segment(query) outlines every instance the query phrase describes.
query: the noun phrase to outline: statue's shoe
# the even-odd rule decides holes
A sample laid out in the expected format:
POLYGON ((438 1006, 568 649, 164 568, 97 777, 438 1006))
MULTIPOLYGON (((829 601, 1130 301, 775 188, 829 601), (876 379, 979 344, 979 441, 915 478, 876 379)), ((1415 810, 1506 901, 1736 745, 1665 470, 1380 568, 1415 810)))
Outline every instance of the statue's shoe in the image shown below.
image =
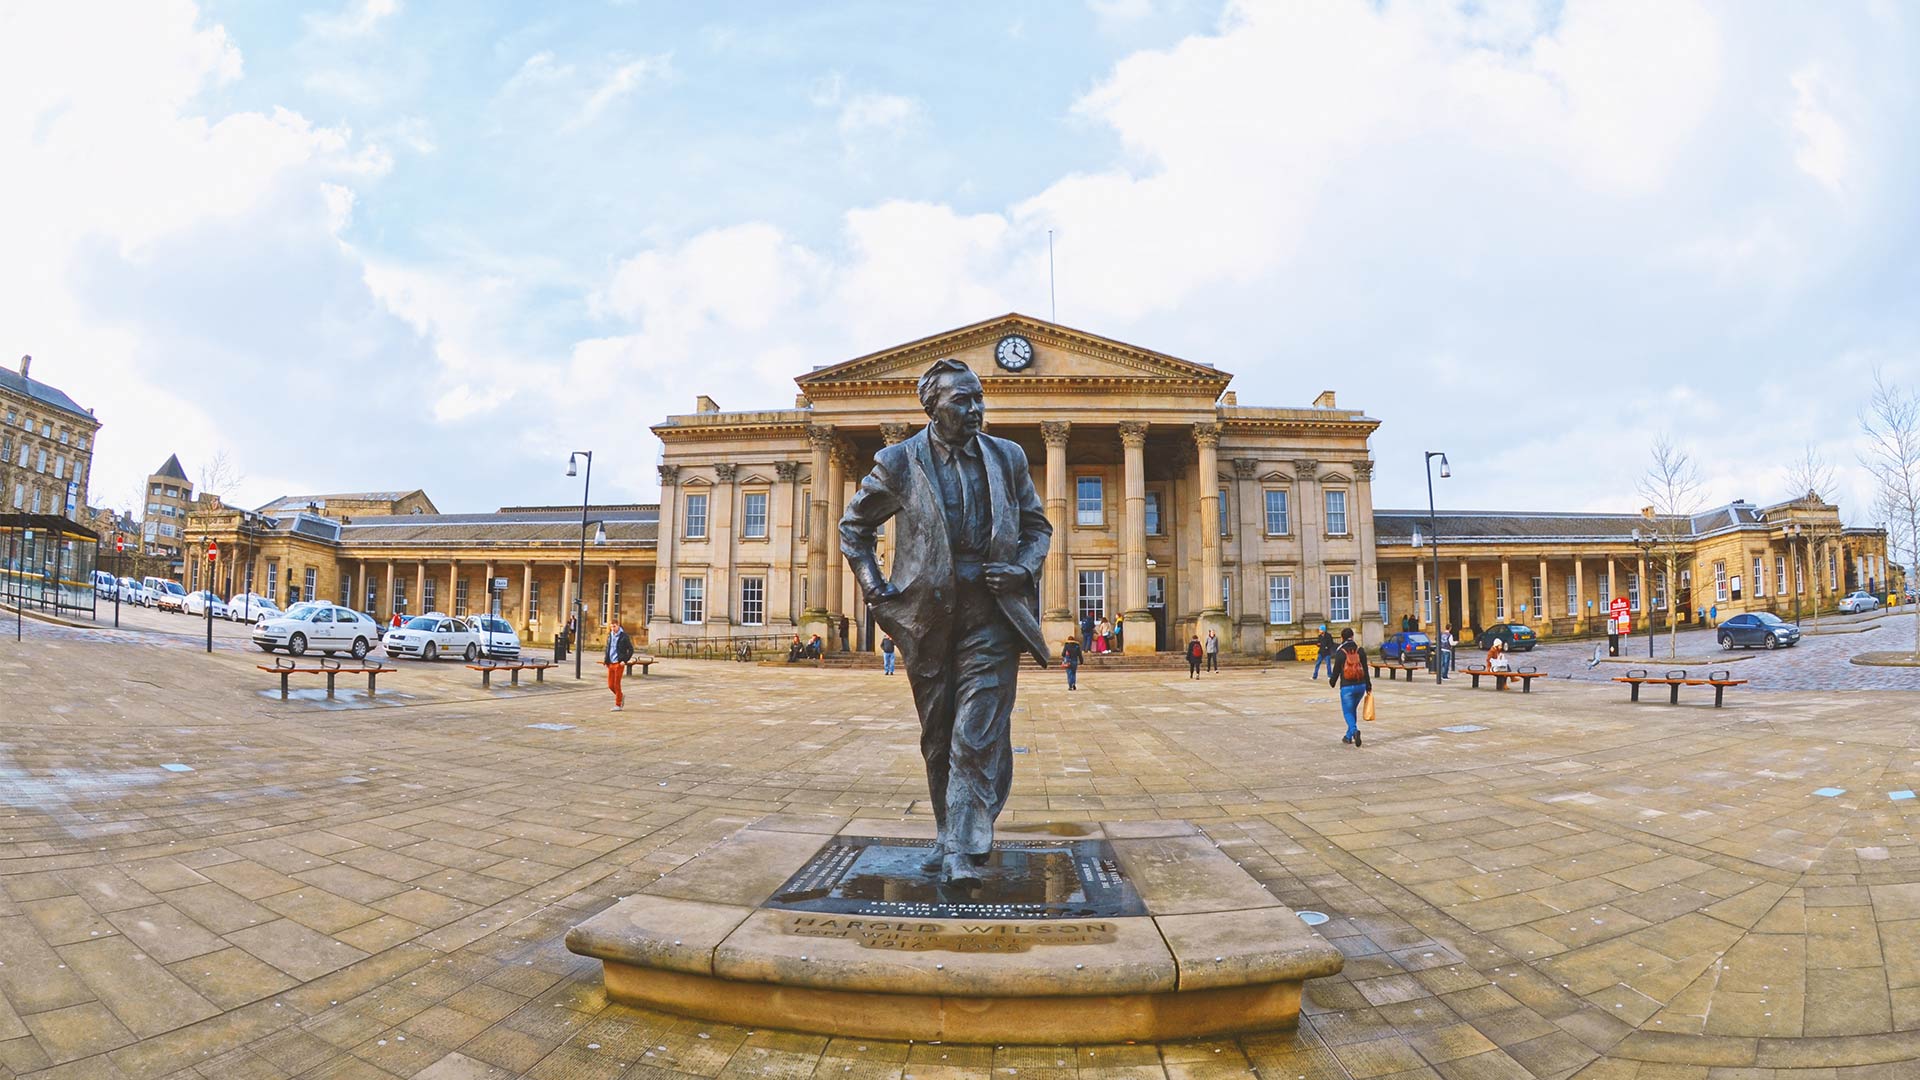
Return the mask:
POLYGON ((981 882, 979 871, 969 857, 956 853, 947 854, 943 862, 943 880, 948 884, 972 888, 978 886, 981 882))
POLYGON ((941 849, 935 848, 930 856, 920 864, 920 868, 924 873, 935 874, 941 872, 944 862, 944 853, 941 849))

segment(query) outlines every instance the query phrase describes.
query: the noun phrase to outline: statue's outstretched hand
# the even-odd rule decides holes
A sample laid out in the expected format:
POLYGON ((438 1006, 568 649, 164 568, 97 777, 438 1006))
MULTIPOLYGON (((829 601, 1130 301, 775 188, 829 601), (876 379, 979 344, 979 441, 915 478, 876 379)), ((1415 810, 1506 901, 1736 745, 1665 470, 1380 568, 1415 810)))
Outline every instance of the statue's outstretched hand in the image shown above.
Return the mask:
POLYGON ((1030 586, 1032 577, 1025 568, 1012 564, 996 562, 986 564, 984 571, 985 580, 989 588, 996 594, 1006 594, 1022 590, 1030 586))

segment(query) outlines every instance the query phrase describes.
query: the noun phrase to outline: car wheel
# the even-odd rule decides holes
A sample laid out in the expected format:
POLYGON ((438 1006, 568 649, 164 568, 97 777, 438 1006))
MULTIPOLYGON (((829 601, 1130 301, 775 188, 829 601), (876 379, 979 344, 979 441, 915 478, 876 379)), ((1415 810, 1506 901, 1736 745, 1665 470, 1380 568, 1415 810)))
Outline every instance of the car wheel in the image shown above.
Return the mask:
POLYGON ((351 654, 356 660, 363 659, 367 655, 369 648, 367 641, 362 637, 357 637, 353 643, 351 650, 351 654))
POLYGON ((305 655, 307 647, 307 639, 303 634, 295 633, 290 638, 288 642, 288 654, 296 657, 305 655))
POLYGON ((1768 635, 1764 642, 1764 648, 1770 652, 1778 648, 1778 641, 1773 635, 1768 635))
POLYGON ((425 645, 422 654, 422 659, 429 662, 436 661, 438 653, 436 644, 430 642, 425 645))
POLYGON ((475 644, 469 643, 466 648, 464 654, 464 660, 470 663, 476 660, 478 653, 478 649, 475 644))
POLYGON ((1733 647, 1733 640, 1730 635, 1722 634, 1719 638, 1719 644, 1725 649, 1730 651, 1733 647))

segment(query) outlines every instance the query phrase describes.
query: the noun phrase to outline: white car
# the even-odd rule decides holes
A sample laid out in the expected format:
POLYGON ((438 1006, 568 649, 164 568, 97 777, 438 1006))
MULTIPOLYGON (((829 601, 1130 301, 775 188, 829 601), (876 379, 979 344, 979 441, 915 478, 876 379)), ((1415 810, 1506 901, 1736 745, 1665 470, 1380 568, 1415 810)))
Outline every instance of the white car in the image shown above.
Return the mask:
POLYGON ((480 636, 463 623, 444 613, 433 612, 407 620, 401 627, 389 629, 382 642, 390 658, 406 656, 432 661, 442 656, 456 656, 470 662, 478 657, 480 650, 480 636))
POLYGON ((118 591, 118 582, 114 575, 106 571, 97 570, 92 573, 92 581, 96 599, 110 601, 116 599, 118 591))
POLYGON ((252 639, 259 648, 270 653, 284 648, 290 656, 300 656, 310 651, 319 651, 327 655, 348 651, 356 659, 364 658, 379 637, 373 621, 360 613, 330 604, 308 602, 295 605, 279 617, 263 620, 256 625, 252 639))
POLYGON ((1863 591, 1857 591, 1848 595, 1839 602, 1838 609, 1842 612, 1852 613, 1876 610, 1881 606, 1880 600, 1875 596, 1863 591))
POLYGON ((225 603, 216 594, 209 590, 199 590, 186 595, 183 605, 186 614, 203 618, 207 616, 211 607, 212 618, 228 619, 228 613, 225 603))
POLYGON ((146 607, 153 606, 153 596, 142 583, 130 577, 119 579, 119 595, 122 603, 146 607))
POLYGON ((258 594, 242 593, 233 595, 226 604, 229 619, 237 622, 256 623, 265 618, 279 617, 284 614, 281 608, 269 598, 258 594))
POLYGON ((188 593, 181 584, 170 579, 156 578, 146 578, 145 583, 154 596, 154 606, 164 611, 184 612, 188 593))
POLYGON ((519 660, 521 645, 516 633, 505 620, 489 615, 477 615, 466 618, 466 624, 479 640, 481 652, 492 659, 519 660))

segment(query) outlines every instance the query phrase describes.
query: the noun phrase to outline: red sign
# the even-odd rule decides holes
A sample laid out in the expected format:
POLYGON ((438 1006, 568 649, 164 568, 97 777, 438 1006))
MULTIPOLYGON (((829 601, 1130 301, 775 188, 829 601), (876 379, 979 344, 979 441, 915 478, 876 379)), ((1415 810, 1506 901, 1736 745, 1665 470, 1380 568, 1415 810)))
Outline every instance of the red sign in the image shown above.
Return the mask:
POLYGON ((125 544, 124 537, 116 536, 115 543, 117 553, 123 553, 125 549, 125 544))
POLYGON ((1617 619, 1626 617, 1630 610, 1630 604, 1628 599, 1624 597, 1616 597, 1610 603, 1610 611, 1612 616, 1617 619))
POLYGON ((219 552, 216 541, 209 540, 206 551, 207 558, 210 560, 217 560, 219 552))

